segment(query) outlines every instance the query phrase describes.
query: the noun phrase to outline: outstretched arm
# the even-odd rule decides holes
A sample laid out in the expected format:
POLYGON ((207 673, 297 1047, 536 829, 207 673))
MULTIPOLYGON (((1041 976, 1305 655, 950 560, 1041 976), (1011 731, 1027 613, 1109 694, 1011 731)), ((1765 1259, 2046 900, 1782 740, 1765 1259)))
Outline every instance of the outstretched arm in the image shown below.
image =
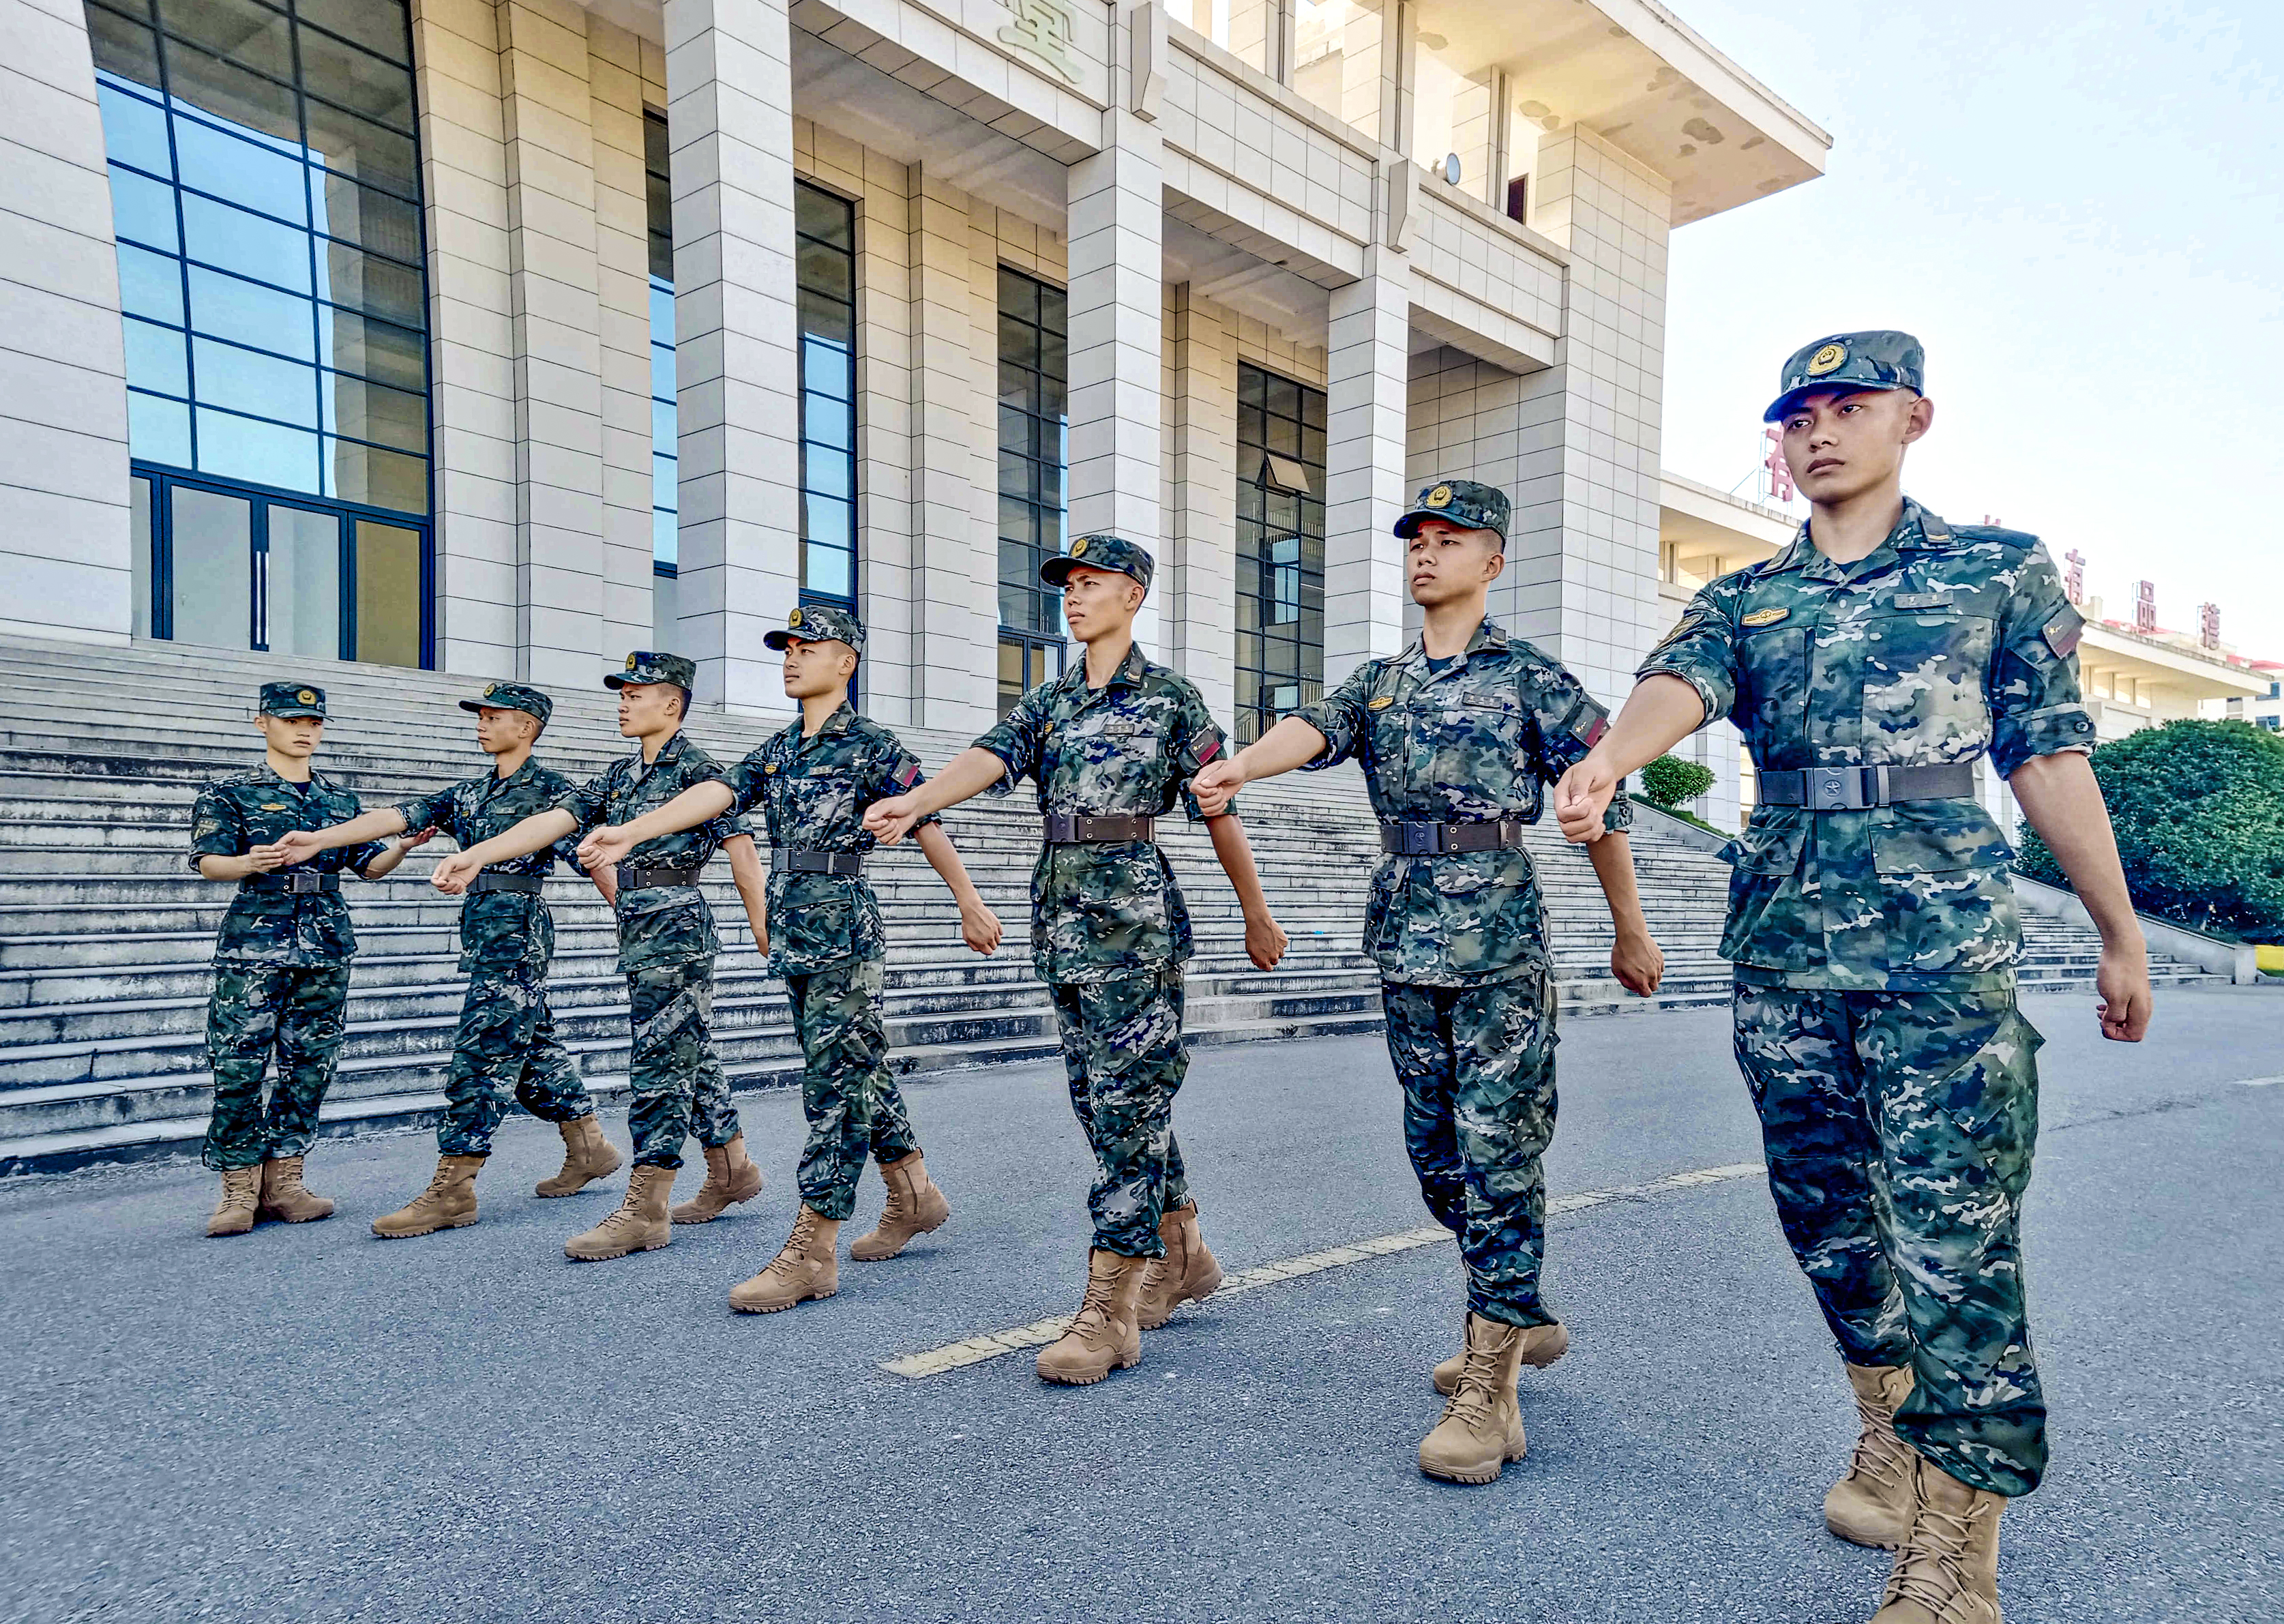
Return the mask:
POLYGON ((1650 935, 1640 903, 1629 837, 1621 830, 1613 830, 1588 846, 1588 854, 1607 902, 1615 935, 1610 961, 1613 976, 1631 992, 1646 998, 1654 993, 1662 979, 1662 953, 1650 935))
POLYGON ((577 829, 579 822, 569 811, 552 809, 528 817, 500 834, 439 862, 430 882, 439 890, 453 895, 464 892, 475 875, 489 866, 533 853, 557 843, 577 829))
POLYGON ((1217 817, 1246 783, 1295 770, 1316 759, 1330 747, 1326 734, 1298 716, 1288 716, 1277 722, 1261 740, 1220 762, 1208 764, 1191 780, 1191 788, 1208 818, 1217 817))
POLYGON ((614 867, 623 860, 635 847, 649 840, 690 829, 730 810, 737 797, 729 785, 717 780, 693 785, 666 804, 623 824, 595 829, 577 848, 580 863, 586 867, 614 867))
POLYGON ((1600 841, 1605 834, 1604 815, 1622 779, 1664 754, 1707 720, 1706 702, 1690 681, 1660 671, 1640 679, 1615 719, 1585 757, 1560 775, 1554 796, 1558 821, 1566 838, 1576 844, 1600 841))
POLYGON ((1233 813, 1208 818, 1207 827, 1213 847, 1239 898, 1245 922, 1247 952, 1250 961, 1258 969, 1270 970, 1281 960, 1290 942, 1269 909, 1249 842, 1240 819, 1233 813))
POLYGON ((2085 754, 2073 750, 2029 757, 2007 780, 2029 821, 2053 853, 2103 940, 2097 978, 2101 1032, 2111 1040, 2138 1042, 2143 1038, 2154 1011, 2146 944, 2123 872, 2114 833, 2099 786, 2085 754))
POLYGON ((972 746, 957 757, 943 772, 906 793, 873 802, 864 812, 864 825, 884 845, 900 842, 920 818, 970 798, 989 788, 1007 773, 1007 764, 992 751, 972 746))
POLYGON ((923 854, 952 893, 959 907, 962 940, 976 953, 988 955, 995 952, 1002 938, 1002 925, 994 913, 986 906, 973 883, 957 848, 940 824, 932 823, 919 828, 915 838, 923 854))
POLYGON ((408 827, 401 811, 394 806, 377 810, 317 831, 293 831, 280 836, 276 845, 287 853, 287 863, 302 863, 321 851, 379 840, 407 831, 408 827))

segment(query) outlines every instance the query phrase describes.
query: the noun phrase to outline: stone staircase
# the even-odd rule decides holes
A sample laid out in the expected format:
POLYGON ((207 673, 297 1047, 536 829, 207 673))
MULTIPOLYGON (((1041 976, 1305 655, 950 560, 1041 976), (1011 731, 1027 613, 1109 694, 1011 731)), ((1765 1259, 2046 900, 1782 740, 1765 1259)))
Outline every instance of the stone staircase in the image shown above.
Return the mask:
MULTIPOLYGON (((259 681, 309 675, 327 686, 334 713, 318 766, 377 805, 482 770, 460 700, 481 686, 467 679, 362 664, 308 666, 263 655, 145 645, 119 650, 16 640, 0 642, 0 1174, 190 1152, 202 1134, 208 1102, 202 1029, 212 938, 231 889, 199 879, 184 861, 190 807, 202 781, 258 758, 250 705, 259 681)), ((1197 926, 1188 1014, 1195 1043, 1369 1032, 1378 1026, 1377 979, 1357 947, 1366 882, 1379 854, 1357 773, 1344 769, 1252 787, 1241 802, 1272 905, 1293 940, 1287 961, 1265 975, 1245 961, 1238 908, 1202 833, 1175 819, 1163 836, 1197 926)), ((1029 969, 1028 884, 1038 823, 1027 795, 956 808, 946 819, 978 886, 1008 928, 999 953, 982 960, 961 945, 949 895, 909 845, 877 856, 871 867, 889 928, 888 1012, 894 1064, 908 1071, 1051 1055, 1058 1048, 1045 992, 1029 969)), ((340 1071, 324 1113, 329 1133, 433 1119, 462 994, 456 966, 458 905, 425 884, 441 839, 380 883, 347 883, 360 943, 340 1071)), ((1725 1002, 1729 969, 1715 953, 1728 872, 1716 858, 1664 832, 1643 831, 1635 843, 1646 905, 1668 960, 1667 985, 1654 1000, 1631 998, 1607 977, 1607 918, 1589 863, 1548 825, 1537 843, 1565 1012, 1607 1013, 1725 1002)), ((627 1015, 608 910, 587 883, 567 875, 549 885, 559 941, 550 991, 560 1032, 602 1096, 624 1094, 627 1015)), ((779 983, 764 974, 723 860, 706 884, 726 949, 717 967, 716 1045, 737 1088, 796 1082, 801 1063, 779 983)), ((611 697, 600 688, 558 696, 541 757, 575 778, 592 774, 623 750, 611 697)), ((2085 930, 2032 919, 2026 987, 2090 985, 2096 944, 2085 930)), ((735 760, 775 728, 769 721, 700 713, 689 731, 720 760, 735 760)), ((963 736, 908 730, 903 736, 934 769, 969 741, 963 736)), ((2155 967, 2165 981, 2205 978, 2169 961, 2155 967)))

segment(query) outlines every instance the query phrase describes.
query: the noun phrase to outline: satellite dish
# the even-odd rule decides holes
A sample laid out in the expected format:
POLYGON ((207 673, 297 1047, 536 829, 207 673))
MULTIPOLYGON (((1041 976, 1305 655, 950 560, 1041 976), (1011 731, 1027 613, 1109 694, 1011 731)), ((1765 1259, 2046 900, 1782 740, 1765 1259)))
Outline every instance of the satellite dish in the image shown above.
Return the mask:
POLYGON ((1461 161, 1456 153, 1446 153, 1440 167, 1440 172, 1447 183, 1455 186, 1459 184, 1462 175, 1461 161))

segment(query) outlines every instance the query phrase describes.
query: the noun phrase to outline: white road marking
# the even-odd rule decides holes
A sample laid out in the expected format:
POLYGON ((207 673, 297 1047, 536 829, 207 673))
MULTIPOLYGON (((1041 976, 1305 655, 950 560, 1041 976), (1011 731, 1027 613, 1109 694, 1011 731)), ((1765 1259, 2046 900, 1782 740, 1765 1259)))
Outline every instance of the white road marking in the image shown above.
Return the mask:
POLYGON ((2260 1087, 2284 1084, 2284 1076, 2272 1076, 2248 1079, 2238 1079, 2235 1086, 2252 1087, 2260 1087))
MULTIPOLYGON (((1399 1231, 1228 1274, 1211 1300, 1427 1246, 1450 1243, 1453 1236, 1440 1226, 1399 1231)), ((888 1374, 921 1380, 1055 1341, 1068 1327, 1067 1315, 991 1332, 880 1362, 877 1367, 888 1374)), ((1548 1199, 1545 1209, 1550 1216, 1575 1212, 1617 1202, 1645 1200, 1765 1173, 1763 1163, 1748 1163, 1689 1171, 1638 1185, 1575 1193, 1548 1199)))

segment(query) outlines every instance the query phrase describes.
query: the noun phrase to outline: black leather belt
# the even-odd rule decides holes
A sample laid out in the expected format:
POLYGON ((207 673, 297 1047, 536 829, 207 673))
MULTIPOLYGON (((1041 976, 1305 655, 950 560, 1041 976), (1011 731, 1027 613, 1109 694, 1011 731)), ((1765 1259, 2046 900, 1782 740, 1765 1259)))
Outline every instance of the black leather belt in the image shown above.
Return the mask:
POLYGON ((1803 807, 1811 811, 1865 810, 1900 802, 1974 797, 1975 783, 1971 762, 1918 765, 1840 766, 1798 770, 1759 771, 1756 775, 1758 804, 1803 807))
POLYGON ((1381 821, 1381 840, 1383 852, 1411 856, 1521 848, 1525 843, 1526 822, 1513 818, 1492 820, 1444 823, 1433 822, 1381 821))
POLYGON ((696 868, 642 867, 624 867, 618 872, 617 883, 621 890, 629 890, 697 885, 701 869, 696 868))
POLYGON ((839 852, 806 849, 772 848, 770 865, 773 872, 826 874, 850 876, 861 874, 864 859, 862 853, 839 852))
POLYGON ((240 889, 302 895, 339 890, 341 884, 339 873, 320 873, 307 871, 290 871, 249 875, 240 881, 240 889))
POLYGON ((1050 812, 1044 814, 1044 840, 1051 844, 1151 841, 1154 840, 1154 820, 1147 816, 1125 814, 1092 816, 1069 813, 1050 812))
POLYGON ((467 887, 470 894, 501 891, 538 895, 543 891, 544 877, 539 875, 500 873, 486 869, 479 873, 467 887))

